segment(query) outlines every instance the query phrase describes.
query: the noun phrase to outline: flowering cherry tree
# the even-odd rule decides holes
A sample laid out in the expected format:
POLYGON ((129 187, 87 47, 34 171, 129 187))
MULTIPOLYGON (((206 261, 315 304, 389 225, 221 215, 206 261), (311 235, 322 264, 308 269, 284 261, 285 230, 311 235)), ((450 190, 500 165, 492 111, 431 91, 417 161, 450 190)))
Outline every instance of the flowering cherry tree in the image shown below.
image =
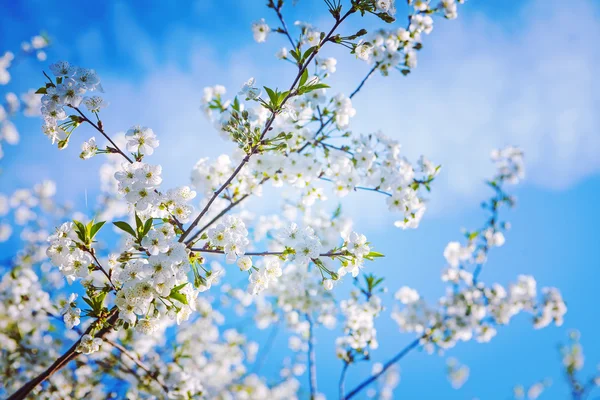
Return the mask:
MULTIPOLYGON (((125 398, 225 398, 266 399, 319 398, 315 327, 342 328, 331 350, 340 360, 339 398, 352 399, 372 392, 388 399, 397 383, 397 362, 416 348, 439 353, 464 341, 488 342, 518 313, 530 313, 535 329, 561 324, 567 308, 557 288, 538 288, 533 276, 519 276, 508 286, 484 283, 484 265, 495 249, 502 246, 509 226, 501 213, 515 203, 509 188, 524 178, 523 151, 513 146, 491 152, 497 172, 487 182, 492 196, 483 204, 490 216, 480 227, 466 232, 461 240, 450 242, 442 253, 447 261, 440 275, 447 289, 438 299, 426 302, 417 289, 384 280, 385 266, 395 263, 394 255, 382 255, 364 234, 353 230, 352 216, 344 212, 343 202, 357 191, 372 191, 374 205, 387 209, 398 231, 417 228, 426 210, 427 196, 435 196, 435 180, 441 168, 424 156, 412 162, 402 155, 400 143, 380 132, 352 133, 352 119, 358 112, 351 102, 375 72, 394 80, 409 75, 437 19, 456 19, 461 0, 408 0, 410 10, 406 27, 346 33, 344 22, 354 18, 355 23, 374 18, 389 27, 396 19, 394 0, 325 0, 331 26, 318 28, 306 22, 285 23, 283 0, 268 0, 271 15, 251 25, 253 37, 259 44, 279 35, 285 44, 274 57, 291 64, 289 86, 279 89, 250 77, 233 96, 221 85, 204 88, 200 105, 221 138, 234 144, 236 150, 215 159, 201 158, 190 173, 190 185, 172 188, 162 187, 162 166, 152 163, 152 155, 160 150, 161 133, 135 122, 122 133, 113 134, 102 112, 109 105, 110 87, 103 88, 99 72, 64 61, 51 63, 37 92, 43 117, 42 132, 60 151, 75 142, 81 147, 80 158, 104 157, 99 173, 101 190, 93 215, 74 212, 70 206, 54 202, 55 184, 47 182, 4 198, 4 210, 14 209, 14 221, 23 221, 22 248, 4 265, 0 291, 0 338, 5 345, 1 354, 2 393, 10 399, 125 398), (413 338, 384 364, 373 364, 372 373, 359 382, 346 382, 346 373, 358 363, 370 362, 370 354, 378 348, 377 323, 386 307, 393 308, 392 316, 400 331, 413 338), (371 68, 350 94, 338 93, 327 84, 337 65, 327 50, 341 45, 371 68), (275 378, 260 373, 277 330, 289 332, 289 355, 275 378), (247 209, 247 199, 261 196, 266 186, 283 193, 281 210, 258 216, 247 209), (263 348, 236 326, 236 317, 271 332, 263 348), (395 290, 395 305, 383 305, 387 288, 395 290), (238 283, 219 283, 227 272, 238 283), (353 283, 349 294, 343 282, 353 283)), ((459 388, 468 376, 468 368, 451 359, 447 370, 452 385, 459 388)))

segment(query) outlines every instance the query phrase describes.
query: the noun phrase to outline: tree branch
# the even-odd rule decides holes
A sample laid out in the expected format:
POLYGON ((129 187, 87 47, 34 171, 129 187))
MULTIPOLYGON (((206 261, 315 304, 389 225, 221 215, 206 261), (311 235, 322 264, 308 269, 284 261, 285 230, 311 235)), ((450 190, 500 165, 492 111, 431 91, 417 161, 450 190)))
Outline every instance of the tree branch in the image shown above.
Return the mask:
POLYGON ((416 339, 403 349, 391 359, 385 363, 381 371, 373 375, 361 383, 346 396, 341 399, 343 400, 347 400, 355 396, 369 385, 375 381, 382 375, 391 367, 400 360, 411 351, 416 348, 420 345, 422 339, 426 337, 426 334, 416 339))
MULTIPOLYGON (((81 337, 60 357, 49 367, 43 372, 36 377, 32 379, 25 384, 18 390, 10 396, 7 400, 20 400, 24 399, 40 384, 49 378, 55 373, 61 369, 80 354, 76 350, 81 341, 81 337)), ((95 334, 95 338, 102 338, 111 331, 118 318, 118 311, 115 307, 110 313, 106 322, 106 325, 95 334)), ((88 334, 93 330, 95 325, 98 321, 94 322, 87 329, 84 334, 88 334)))

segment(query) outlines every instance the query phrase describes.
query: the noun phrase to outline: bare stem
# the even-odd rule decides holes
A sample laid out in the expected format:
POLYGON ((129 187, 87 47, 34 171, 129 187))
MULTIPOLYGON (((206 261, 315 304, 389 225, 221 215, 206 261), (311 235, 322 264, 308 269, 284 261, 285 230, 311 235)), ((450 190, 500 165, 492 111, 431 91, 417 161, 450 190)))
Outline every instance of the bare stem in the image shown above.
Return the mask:
POLYGON ((345 380, 347 371, 350 364, 349 362, 345 361, 341 372, 339 383, 339 397, 340 399, 344 399, 345 387, 345 380))
POLYGON ((425 336, 425 335, 416 339, 399 352, 394 357, 384 364, 383 368, 378 373, 374 374, 370 377, 361 383, 355 388, 346 396, 341 398, 343 400, 347 400, 355 396, 369 385, 375 381, 382 375, 391 367, 398 362, 411 351, 416 348, 420 345, 421 341, 425 336))

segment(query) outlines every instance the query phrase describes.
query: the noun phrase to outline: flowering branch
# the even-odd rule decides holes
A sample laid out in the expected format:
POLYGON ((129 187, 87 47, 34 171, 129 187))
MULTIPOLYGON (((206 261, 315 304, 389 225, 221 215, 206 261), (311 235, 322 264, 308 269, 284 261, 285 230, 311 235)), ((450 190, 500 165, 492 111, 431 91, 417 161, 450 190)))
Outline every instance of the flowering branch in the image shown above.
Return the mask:
POLYGON ((111 144, 116 152, 126 159, 130 163, 134 163, 117 145, 104 130, 101 120, 96 124, 92 121, 77 107, 71 107, 81 116, 82 120, 88 123, 104 136, 111 144))
POLYGON ((49 367, 43 372, 33 379, 24 384, 21 388, 11 395, 7 400, 21 400, 26 398, 37 386, 45 381, 79 355, 78 349, 80 348, 83 339, 97 329, 101 327, 93 336, 101 339, 112 330, 113 326, 117 321, 118 317, 118 311, 114 309, 104 318, 96 321, 89 326, 79 340, 74 343, 71 347, 49 367))
MULTIPOLYGON (((259 138, 259 142, 255 144, 242 160, 230 176, 214 193, 207 204, 196 218, 179 238, 179 242, 184 242, 185 239, 198 224, 200 220, 206 213, 210 207, 223 191, 228 187, 231 182, 237 175, 243 167, 250 159, 250 157, 258 152, 266 134, 271 128, 277 114, 273 109, 271 116, 268 120, 259 138)), ((357 11, 352 7, 341 19, 337 20, 329 32, 320 42, 314 51, 310 54, 293 81, 286 95, 278 106, 280 110, 294 94, 294 89, 313 59, 318 53, 323 44, 327 42, 338 27, 347 17, 357 11)))

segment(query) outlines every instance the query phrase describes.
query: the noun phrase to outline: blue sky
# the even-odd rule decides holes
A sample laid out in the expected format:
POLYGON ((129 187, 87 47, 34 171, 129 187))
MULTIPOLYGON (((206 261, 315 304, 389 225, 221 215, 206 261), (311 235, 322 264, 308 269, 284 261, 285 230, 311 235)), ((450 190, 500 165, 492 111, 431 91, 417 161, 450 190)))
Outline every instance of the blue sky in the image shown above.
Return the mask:
MULTIPOLYGON (((379 129, 403 142, 403 150, 413 159, 422 153, 444 165, 431 197, 431 210, 417 231, 399 231, 391 226, 388 212, 363 212, 361 201, 383 209, 383 199, 367 193, 352 197, 344 206, 379 250, 390 256, 373 271, 387 276, 391 291, 405 284, 417 288, 428 300, 441 296, 443 287, 439 279, 446 242, 459 239, 461 228, 479 227, 485 215, 477 206, 488 194, 482 180, 493 171, 487 157, 492 148, 508 144, 520 145, 526 151, 527 180, 516 189, 518 207, 505 216, 513 223, 505 246, 493 253, 482 279, 506 284, 522 273, 535 275, 540 286, 559 286, 570 308, 563 327, 534 331, 526 318, 517 318, 489 344, 463 344, 447 353, 471 368, 471 378, 460 391, 452 390, 445 377, 445 358, 416 352, 401 363, 402 380, 397 392, 398 398, 507 399, 515 383, 529 385, 547 376, 555 382, 543 398, 566 398, 567 386, 563 383, 556 344, 565 340, 569 327, 581 330, 587 363, 585 371, 592 373, 600 359, 598 301, 594 294, 600 277, 598 256, 600 212, 595 203, 600 193, 600 82, 594 74, 600 61, 600 6, 592 0, 559 1, 527 0, 518 2, 470 0, 461 8, 458 21, 439 21, 431 36, 426 38, 417 70, 409 76, 374 77, 353 103, 358 112, 351 126, 356 132, 372 132, 379 129)), ((151 126, 162 142, 152 161, 163 164, 167 184, 184 184, 196 159, 229 151, 232 147, 218 138, 199 110, 202 87, 222 83, 233 93, 251 76, 268 86, 284 85, 294 73, 287 64, 275 61, 273 53, 286 42, 273 35, 265 45, 252 42, 250 23, 262 17, 274 22, 263 1, 129 2, 61 2, 61 8, 50 2, 32 0, 3 3, 0 19, 0 50, 16 49, 22 41, 45 29, 53 40, 48 62, 63 59, 99 71, 110 106, 103 121, 109 132, 120 132, 137 123, 151 126)), ((96 172, 101 160, 80 161, 78 140, 61 153, 41 135, 38 120, 21 118, 17 121, 22 137, 19 147, 5 149, 0 180, 3 193, 48 178, 58 181, 59 195, 85 209, 84 192, 93 195, 97 187, 96 172)), ((318 345, 320 389, 332 396, 340 367, 330 349, 335 335, 322 329, 318 345)), ((365 74, 368 66, 334 49, 340 63, 331 83, 334 91, 350 91, 365 74)), ((411 340, 411 336, 399 334, 395 324, 384 314, 379 325, 381 348, 373 356, 380 361, 411 340)), ((300 19, 325 28, 330 24, 321 1, 299 0, 297 7, 285 7, 289 22, 300 19)), ((33 61, 20 64, 8 89, 18 91, 40 86, 42 64, 33 61)), ((350 383, 368 370, 364 367, 350 373, 350 383)), ((346 28, 349 33, 365 21, 356 19, 346 28)), ((379 26, 379 21, 369 19, 367 27, 379 26)), ((1 255, 11 251, 2 245, 1 255)), ((277 357, 268 358, 274 368, 277 357)), ((277 345, 286 346, 282 336, 277 345)))

